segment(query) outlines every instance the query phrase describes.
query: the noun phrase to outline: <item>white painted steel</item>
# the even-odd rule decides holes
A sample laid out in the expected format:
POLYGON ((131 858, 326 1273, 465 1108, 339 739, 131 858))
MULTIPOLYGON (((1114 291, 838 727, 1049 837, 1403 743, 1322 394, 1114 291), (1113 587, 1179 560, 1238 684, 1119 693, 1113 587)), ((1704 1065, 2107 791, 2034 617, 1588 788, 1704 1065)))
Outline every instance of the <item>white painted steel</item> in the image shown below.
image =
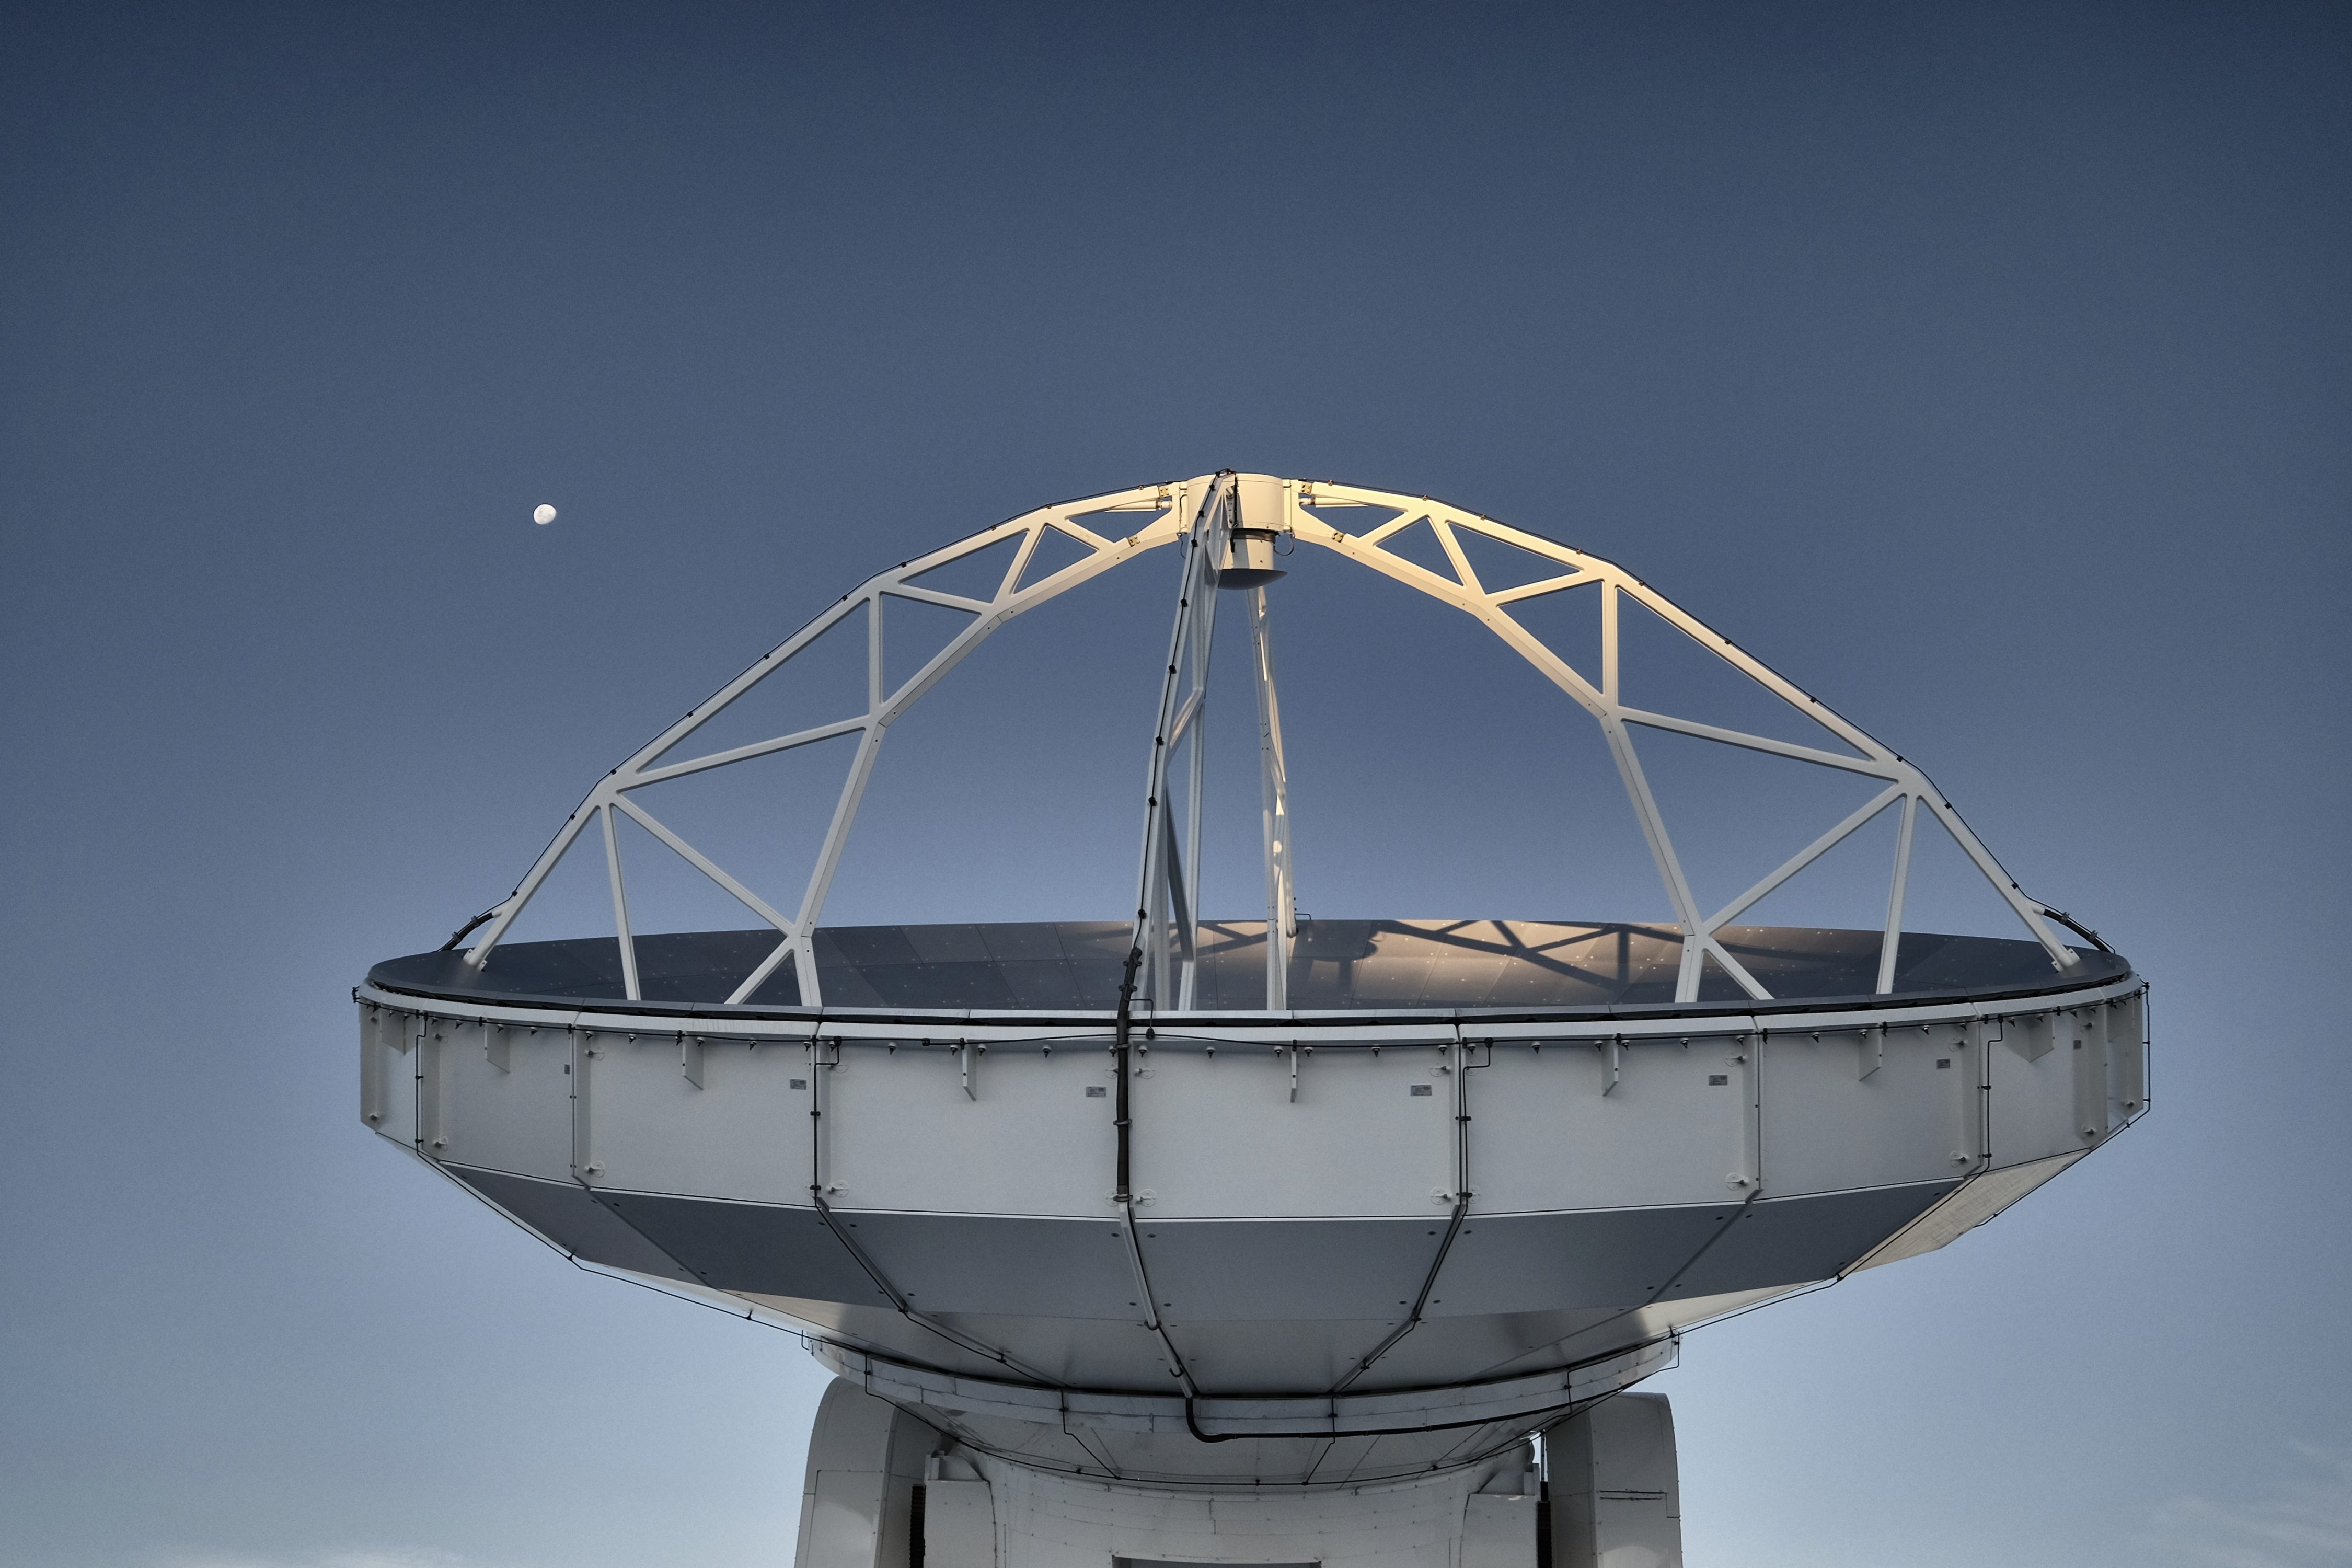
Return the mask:
POLYGON ((911 1562, 912 1500, 941 1436, 908 1414, 845 1383, 835 1383, 824 1395, 810 1436, 795 1559, 796 1568, 902 1568, 911 1562))
POLYGON ((1551 1568, 1682 1568, 1681 1509, 1676 1447, 1671 1409, 1664 1396, 1630 1394, 1580 1413, 1546 1434, 1547 1477, 1551 1491, 1551 1568))
POLYGON ((580 1262, 800 1332, 835 1373, 811 1445, 797 1568, 893 1568, 919 1546, 933 1568, 1103 1568, 1104 1561, 1536 1568, 1537 1434, 1548 1431, 1553 1565, 1680 1561, 1672 1424, 1664 1401, 1622 1392, 1672 1361, 1681 1331, 1806 1287, 1949 1244, 2130 1124, 2147 1106, 2145 990, 2137 976, 2095 981, 1920 771, 1609 562, 1424 498, 1229 471, 1040 509, 871 578, 602 779, 483 927, 464 962, 478 972, 593 821, 604 851, 624 997, 571 1005, 361 987, 362 1119, 580 1262), (1325 548, 1476 618, 1599 723, 1682 930, 1673 1009, 1295 1014, 1286 990, 1297 897, 1266 574, 1282 552, 1261 531, 1272 514, 1286 545, 1325 548), (1007 619, 1167 543, 1183 557, 1145 786, 1129 982, 1116 1016, 825 1007, 813 940, 889 725, 1007 619), (1205 720, 1221 563, 1240 542, 1257 724, 1267 934, 1265 1006, 1251 1012, 1198 1011, 1205 720), (1874 797, 1711 916, 1697 906, 1640 756, 1640 732, 1659 730, 1881 780, 1874 797), (1889 807, 1900 813, 1872 998, 1777 1006, 1718 933, 1889 807), (845 736, 856 742, 798 901, 769 901, 656 817, 634 791, 845 736), (2035 995, 1895 996, 1913 847, 1923 805, 1995 887, 2059 974, 2035 995), (775 941, 723 1006, 646 1005, 616 813, 753 912, 775 941), (1623 703, 1618 612, 1631 599, 1852 752, 1743 732, 1623 703), (751 743, 693 753, 699 729, 856 614, 865 615, 862 710, 751 743), (1514 618, 1513 606, 1566 590, 1600 596, 1598 681, 1514 618), (964 611, 972 620, 893 686, 891 600, 964 611), (1464 544, 1475 535, 1558 563, 1541 581, 1488 589, 1464 544), (929 573, 1005 543, 1012 557, 985 597, 929 586, 929 573), (786 963, 800 988, 796 1008, 745 1005, 786 963), (1441 571, 1391 547, 1423 524, 1442 551, 1441 571), (1698 1003, 1711 962, 1749 1001, 1698 1003), (1079 560, 1028 581, 1049 539, 1076 547, 1079 560), (1368 507, 1395 514, 1355 534, 1331 520, 1368 507), (1092 525, 1105 513, 1139 525, 1116 539, 1092 525))
MULTIPOLYGON (((1278 494, 1286 535, 1372 569, 1477 619, 1598 721, 1685 936, 1676 997, 1695 1001, 1709 960, 1753 998, 1769 994, 1716 936, 1724 926, 1897 801, 1902 806, 1877 989, 1892 991, 1916 813, 1923 805, 1948 831, 2060 971, 2076 962, 2045 919, 2050 910, 2016 886, 1921 770, 1615 564, 1528 531, 1433 500, 1352 486, 1227 472, 1059 503, 994 526, 869 579, 599 781, 508 898, 487 911, 467 961, 479 967, 593 819, 601 826, 629 996, 637 995, 635 951, 612 815, 620 810, 779 932, 777 946, 734 992, 740 1003, 790 962, 804 1005, 824 1003, 809 935, 818 923, 889 725, 988 636, 1011 618, 1165 544, 1181 543, 1185 556, 1147 785, 1138 922, 1149 995, 1159 1012, 1189 1010, 1195 979, 1192 886, 1199 858, 1206 689, 1218 594, 1212 586, 1242 491, 1278 494), (1879 795, 1710 917, 1699 910, 1640 759, 1636 731, 1660 730, 1886 780, 1879 795), (859 739, 797 909, 787 917, 628 797, 644 786, 849 734, 859 739), (1619 604, 1628 598, 1654 613, 1744 678, 1853 750, 1848 754, 1629 706, 1620 699, 1619 604), (859 609, 867 615, 866 711, 768 740, 667 762, 704 724, 859 609), (1601 595, 1601 677, 1597 686, 1510 615, 1513 605, 1577 588, 1601 595), (886 689, 887 605, 894 598, 962 610, 975 617, 895 689, 886 689), (1496 590, 1483 585, 1461 542, 1473 533, 1560 563, 1558 575, 1496 590), (923 575, 1010 540, 1019 542, 1003 577, 985 600, 925 586, 923 575), (1431 570, 1385 547, 1407 528, 1424 523, 1442 546, 1452 574, 1431 570), (1051 536, 1082 546, 1085 557, 1034 583, 1022 580, 1041 542, 1051 536), (1329 519, 1366 507, 1396 514, 1360 534, 1329 519), (1141 523, 1131 534, 1110 538, 1078 520, 1134 514, 1141 523), (1171 775, 1189 786, 1181 831, 1166 805, 1171 775), (1182 774, 1171 773, 1177 748, 1189 748, 1182 774)), ((1283 1007, 1281 954, 1295 928, 1288 810, 1264 587, 1249 590, 1253 664, 1260 710, 1272 1010, 1283 1007)))

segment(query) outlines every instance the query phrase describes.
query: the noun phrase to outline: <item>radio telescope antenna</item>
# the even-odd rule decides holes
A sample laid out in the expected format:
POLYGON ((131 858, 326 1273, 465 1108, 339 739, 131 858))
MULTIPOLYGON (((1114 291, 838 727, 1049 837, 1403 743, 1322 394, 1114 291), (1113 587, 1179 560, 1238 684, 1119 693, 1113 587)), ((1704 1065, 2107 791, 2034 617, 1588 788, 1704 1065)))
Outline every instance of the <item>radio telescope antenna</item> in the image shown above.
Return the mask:
POLYGON ((2011 879, 1923 771, 1612 562, 1443 502, 1337 483, 1224 471, 1039 508, 871 577, 594 784, 510 892, 436 951, 379 963, 360 988, 363 1121, 583 1263, 798 1331, 835 1374, 812 1434, 798 1568, 1102 1568, 1153 1563, 1512 1568, 1681 1561, 1672 1421, 1664 1398, 1634 1392, 1696 1324, 1949 1244, 2112 1138, 2147 1110, 2146 984, 2121 956, 2011 879), (1476 620, 1599 728, 1675 917, 1672 922, 1299 919, 1272 613, 1287 556, 1307 548, 1379 574, 1476 620), (1148 737, 1133 910, 1120 920, 839 927, 822 918, 890 726, 1008 621, 1147 556, 1175 564, 1175 611, 1148 737), (1807 764, 1862 782, 1864 802, 1726 904, 1699 902, 1642 756, 1658 733, 1807 764), (772 888, 674 830, 660 787, 832 742, 849 752, 806 877, 772 888), (1200 907, 1207 703, 1219 606, 1244 616, 1258 744, 1264 910, 1255 920, 1213 920, 1200 907), (1633 605, 1823 737, 1811 744, 1626 700, 1620 615, 1633 605), (1895 828, 1884 921, 1853 931, 1744 924, 1759 903, 1879 819, 1895 828), (861 638, 856 710, 789 731, 720 743, 704 727, 827 638, 861 638), (2017 922, 2010 939, 1920 931, 1906 922, 1916 834, 1940 826, 2017 922), (744 930, 649 932, 622 873, 623 819, 743 908, 744 930), (602 858, 613 926, 555 941, 514 941, 514 924, 571 854, 602 858), (1598 605, 1599 659, 1580 665, 1531 628, 1530 605, 1566 593, 1598 605), (886 657, 911 605, 962 612, 968 621, 900 679, 886 657), (1503 545, 1542 563, 1532 581, 1486 583, 1473 554, 1503 545), (1186 1523, 1247 1517, 1244 1532, 1186 1523))

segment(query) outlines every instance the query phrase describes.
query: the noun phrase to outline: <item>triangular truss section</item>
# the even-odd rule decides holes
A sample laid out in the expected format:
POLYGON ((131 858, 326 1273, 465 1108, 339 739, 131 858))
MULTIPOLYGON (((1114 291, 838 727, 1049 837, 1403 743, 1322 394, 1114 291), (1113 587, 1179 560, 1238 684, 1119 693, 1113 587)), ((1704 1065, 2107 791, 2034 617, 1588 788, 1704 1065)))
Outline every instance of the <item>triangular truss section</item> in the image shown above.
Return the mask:
MULTIPOLYGON (((1988 882, 1936 813, 1923 804, 1917 814, 1908 868, 1904 928, 1914 932, 2013 938, 2021 935, 2015 918, 1993 885, 1988 882)), ((2070 933, 2063 940, 2081 945, 2089 945, 2070 933)))
POLYGON ((1736 1004, 1749 998, 1753 993, 1733 975, 1727 963, 1737 963, 1726 950, 1715 949, 1703 953, 1696 1000, 1714 1004, 1736 1004))
MULTIPOLYGON (((615 931, 614 902, 597 807, 584 807, 585 823, 557 853, 557 858, 546 871, 528 909, 511 924, 509 934, 513 944, 611 935, 615 931)), ((617 963, 616 955, 601 961, 617 963)))
POLYGON ((1484 591, 1491 595, 1584 574, 1588 570, 1577 563, 1534 551, 1462 521, 1454 521, 1447 530, 1484 591))
POLYGON ((789 909, 760 897, 643 805, 623 795, 616 803, 614 818, 631 933, 638 938, 649 933, 766 928, 786 935, 790 919, 789 909))
POLYGON ((1374 534, 1405 514, 1403 509, 1328 496, 1319 496, 1309 490, 1300 496, 1301 517, 1344 533, 1363 536, 1374 534))
POLYGON ((797 1006, 814 1005, 813 998, 804 994, 799 981, 800 951, 786 951, 758 978, 758 982, 738 998, 742 1004, 759 1006, 797 1006))
POLYGON ((1904 812, 1898 797, 1827 848, 1726 924, 1872 930, 1881 926, 1887 913, 1904 812))
POLYGON ((1092 558, 1097 549, 1073 534, 1056 527, 1042 527, 1034 533, 1034 542, 1023 566, 1017 588, 1024 592, 1070 568, 1092 558))
POLYGON ((856 732, 622 790, 619 806, 688 861, 720 871, 726 879, 702 872, 732 894, 738 887, 787 921, 797 920, 864 739, 856 732))
POLYGON ((1889 799, 1893 785, 1884 778, 1789 759, 1773 753, 1667 731, 1650 731, 1634 738, 1643 774, 1699 912, 1711 920, 1863 807, 1889 799))
POLYGON ((1379 541, 1379 548, 1386 553, 1422 568, 1449 584, 1458 584, 1461 577, 1429 519, 1416 520, 1379 541))
POLYGON ((1778 690, 1770 681, 1740 667, 1730 644, 1693 621, 1696 633, 1675 624, 1632 592, 1621 589, 1616 596, 1616 699, 1638 723, 1648 714, 1853 759, 1866 755, 1819 716, 1827 710, 1808 696, 1778 690))
POLYGON ((976 612, 888 593, 877 596, 883 618, 883 689, 886 695, 896 694, 919 676, 981 617, 976 612))
POLYGON ((1604 687, 1604 606, 1609 589, 1604 582, 1593 578, 1575 585, 1511 601, 1502 606, 1503 611, 1598 691, 1604 687))
POLYGON ((984 604, 992 603, 1006 586, 1011 570, 1027 541, 1027 531, 1011 531, 994 541, 940 564, 910 575, 903 581, 909 586, 984 604))
POLYGON ((1118 543, 1134 536, 1164 511, 1170 503, 1164 497, 1150 504, 1125 504, 1090 510, 1065 513, 1066 525, 1084 530, 1108 543, 1118 543))
POLYGON ((836 609, 804 633, 799 647, 771 657, 774 665, 731 697, 716 700, 698 711, 698 723, 644 767, 652 772, 751 748, 780 744, 796 736, 816 737, 863 723, 874 702, 874 650, 869 634, 867 604, 862 600, 836 609))

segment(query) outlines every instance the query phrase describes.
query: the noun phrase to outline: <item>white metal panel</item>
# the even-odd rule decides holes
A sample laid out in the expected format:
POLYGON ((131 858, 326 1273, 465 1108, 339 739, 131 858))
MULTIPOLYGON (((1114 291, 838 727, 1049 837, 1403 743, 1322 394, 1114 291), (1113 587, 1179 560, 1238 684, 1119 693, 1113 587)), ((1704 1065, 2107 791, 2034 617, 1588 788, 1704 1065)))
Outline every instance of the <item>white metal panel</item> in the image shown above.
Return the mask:
POLYGON ((450 1049, 447 1037, 454 1021, 427 1016, 422 1019, 413 1053, 417 1149, 432 1159, 446 1157, 453 1122, 448 1084, 450 1049))
POLYGON ((1459 1568, 1535 1568, 1538 1559, 1537 1545, 1538 1496, 1474 1494, 1466 1500, 1459 1568))
POLYGON ((887 1478, 872 1472, 821 1471, 812 1477, 803 1507, 807 1519, 803 1528, 800 1568, 882 1568, 878 1542, 886 1509, 887 1478))
POLYGON ((442 1017, 431 1025, 444 1100, 439 1133, 445 1144, 431 1151, 436 1158, 478 1167, 560 1181, 570 1179, 572 1128, 570 1097, 571 1043, 567 1032, 442 1017))
POLYGON ((909 1560, 908 1517, 912 1489, 938 1434, 895 1407, 846 1383, 835 1381, 821 1404, 809 1445, 795 1568, 898 1568, 909 1560))
POLYGON ((1142 1051, 1132 1097, 1134 1182, 1139 1193, 1152 1194, 1148 1217, 1330 1216, 1419 1215, 1444 1213, 1454 1189, 1453 1151, 1454 1079, 1446 1053, 1428 1047, 1299 1051, 1297 1100, 1291 1098, 1291 1054, 1287 1048, 1259 1046, 1221 1048, 1213 1056, 1191 1048, 1142 1051))
POLYGON ((1987 1020, 1991 1165, 2000 1168, 2079 1151, 2087 1146, 2076 1126, 2074 1036, 2062 1029, 2063 1015, 2043 1010, 1987 1020))
POLYGON ((829 1200, 846 1208, 1021 1215, 1108 1216, 1116 1162, 1109 1056, 1099 1048, 1066 1047, 1052 1051, 1000 1042, 992 1047, 905 1045, 894 1051, 865 1043, 838 1047, 838 1066, 826 1068, 823 1163, 829 1200))
POLYGON ((385 1137, 412 1147, 416 1137, 415 1047, 421 1019, 415 1015, 395 1007, 362 1006, 361 1020, 362 1116, 363 1122, 385 1137))
POLYGON ((1470 1184, 1476 1214, 1724 1203, 1746 1195, 1732 1179, 1750 1172, 1750 1102, 1743 1046, 1736 1037, 1651 1038, 1555 1040, 1538 1050, 1522 1045, 1492 1047, 1490 1065, 1468 1072, 1470 1184))
POLYGON ((2126 1121, 2137 1116, 2148 1104, 2146 993, 2142 992, 2110 1002, 2107 1024, 2110 1058, 2118 1121, 2126 1121))
POLYGON ((935 1479, 926 1482, 923 1563, 926 1568, 995 1568, 997 1531, 992 1490, 985 1480, 935 1479))
POLYGON ((809 1052, 799 1042, 759 1044, 708 1037, 702 1051, 703 1087, 698 1088, 682 1074, 677 1035, 583 1031, 578 1057, 585 1104, 580 1174, 593 1185, 645 1192, 708 1195, 754 1202, 808 1205, 812 1180, 809 1052))
POLYGON ((1620 1394, 1572 1417, 1547 1434, 1554 1538, 1551 1557, 1555 1568, 1682 1568, 1677 1455, 1671 1408, 1664 1395, 1620 1394))
POLYGON ((2111 1114, 2110 1069, 2107 1033, 2107 1010, 2102 1005, 2066 1009, 2056 1015, 2062 1037, 2074 1058, 2076 1130, 2087 1145, 2105 1140, 2116 1121, 2111 1114))
POLYGON ((1778 1195, 1946 1180, 1963 1174, 1977 1163, 1978 1065, 1964 1026, 1935 1025, 1771 1032, 1761 1046, 1760 1130, 1764 1191, 1778 1195))

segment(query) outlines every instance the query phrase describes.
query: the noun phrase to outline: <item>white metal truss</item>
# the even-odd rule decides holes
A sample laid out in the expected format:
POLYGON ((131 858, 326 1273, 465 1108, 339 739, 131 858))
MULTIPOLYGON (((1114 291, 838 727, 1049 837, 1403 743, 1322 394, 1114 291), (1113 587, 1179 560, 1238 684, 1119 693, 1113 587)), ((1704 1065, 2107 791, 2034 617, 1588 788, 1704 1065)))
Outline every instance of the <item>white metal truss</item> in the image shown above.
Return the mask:
MULTIPOLYGON (((614 814, 628 816, 777 932, 776 945, 729 997, 743 1003, 791 962, 803 1005, 823 1005, 812 940, 888 726, 990 634, 1017 616, 1163 544, 1182 542, 1185 555, 1149 773, 1137 929, 1152 996, 1192 1008, 1196 972, 1204 711, 1216 602, 1214 576, 1234 514, 1238 476, 1225 473, 1059 503, 997 525, 870 578, 600 780, 508 898, 485 914, 466 961, 478 967, 592 823, 602 831, 626 996, 641 994, 614 814), (850 734, 858 738, 824 837, 794 910, 779 910, 651 815, 631 794, 648 785, 850 734), (698 730, 861 607, 867 613, 866 710, 835 721, 682 760, 662 762, 698 730), (960 609, 974 618, 895 689, 885 683, 886 606, 892 598, 960 609), (993 594, 984 599, 925 586, 925 574, 1008 541, 1018 542, 993 594), (1078 546, 1080 558, 1034 581, 1024 581, 1040 545, 1052 537, 1078 546), (1146 514, 1133 531, 1114 537, 1093 526, 1103 515, 1146 514), (1185 800, 1181 835, 1169 794, 1181 747, 1185 800)), ((1696 1001, 1707 958, 1754 999, 1770 995, 1718 938, 1723 928, 1887 809, 1900 811, 1877 976, 1879 993, 1893 988, 1915 827, 1922 806, 1937 820, 2062 971, 2078 962, 2043 918, 2053 912, 2021 890, 1923 772, 1615 564, 1522 530, 1421 498, 1320 481, 1281 481, 1284 532, 1369 567, 1475 618, 1598 721, 1685 937, 1675 998, 1696 1001), (1871 799, 1735 899, 1709 914, 1697 904, 1636 751, 1635 730, 1666 731, 1884 781, 1871 799), (1853 750, 1847 754, 1627 706, 1620 700, 1619 607, 1628 597, 1853 750), (1586 585, 1601 594, 1601 679, 1592 682, 1508 612, 1514 604, 1586 585), (1470 533, 1559 563, 1559 574, 1496 590, 1484 585, 1460 542, 1470 533), (1407 529, 1424 521, 1441 546, 1452 574, 1415 563, 1388 546, 1407 529), (1395 514, 1359 534, 1325 515, 1365 507, 1395 514)), ((1246 590, 1260 742, 1268 933, 1268 1010, 1284 1008, 1288 944, 1297 931, 1287 792, 1265 588, 1246 590)))
POLYGON ((1179 535, 1183 487, 1150 486, 1044 509, 997 525, 867 580, 660 734, 600 782, 565 823, 510 896, 490 910, 467 961, 478 968, 592 821, 604 829, 627 997, 638 1000, 640 990, 612 819, 614 812, 629 816, 778 932, 778 943, 729 998, 744 1002, 790 961, 804 1004, 821 1005, 820 984, 811 941, 887 727, 989 635, 1014 616, 1179 535), (630 795, 645 786, 843 736, 856 735, 857 742, 816 860, 793 913, 778 910, 655 817, 630 795), (671 763, 660 762, 700 728, 860 608, 867 612, 866 710, 829 723, 671 763), (975 618, 896 689, 885 689, 886 605, 893 597, 970 612, 975 618), (924 575, 1008 540, 1018 542, 992 595, 983 600, 927 587, 924 575), (1079 559, 1033 582, 1024 582, 1034 556, 1051 535, 1073 542, 1086 552, 1079 559), (1108 538, 1078 518, 1141 512, 1153 514, 1133 533, 1108 538))

